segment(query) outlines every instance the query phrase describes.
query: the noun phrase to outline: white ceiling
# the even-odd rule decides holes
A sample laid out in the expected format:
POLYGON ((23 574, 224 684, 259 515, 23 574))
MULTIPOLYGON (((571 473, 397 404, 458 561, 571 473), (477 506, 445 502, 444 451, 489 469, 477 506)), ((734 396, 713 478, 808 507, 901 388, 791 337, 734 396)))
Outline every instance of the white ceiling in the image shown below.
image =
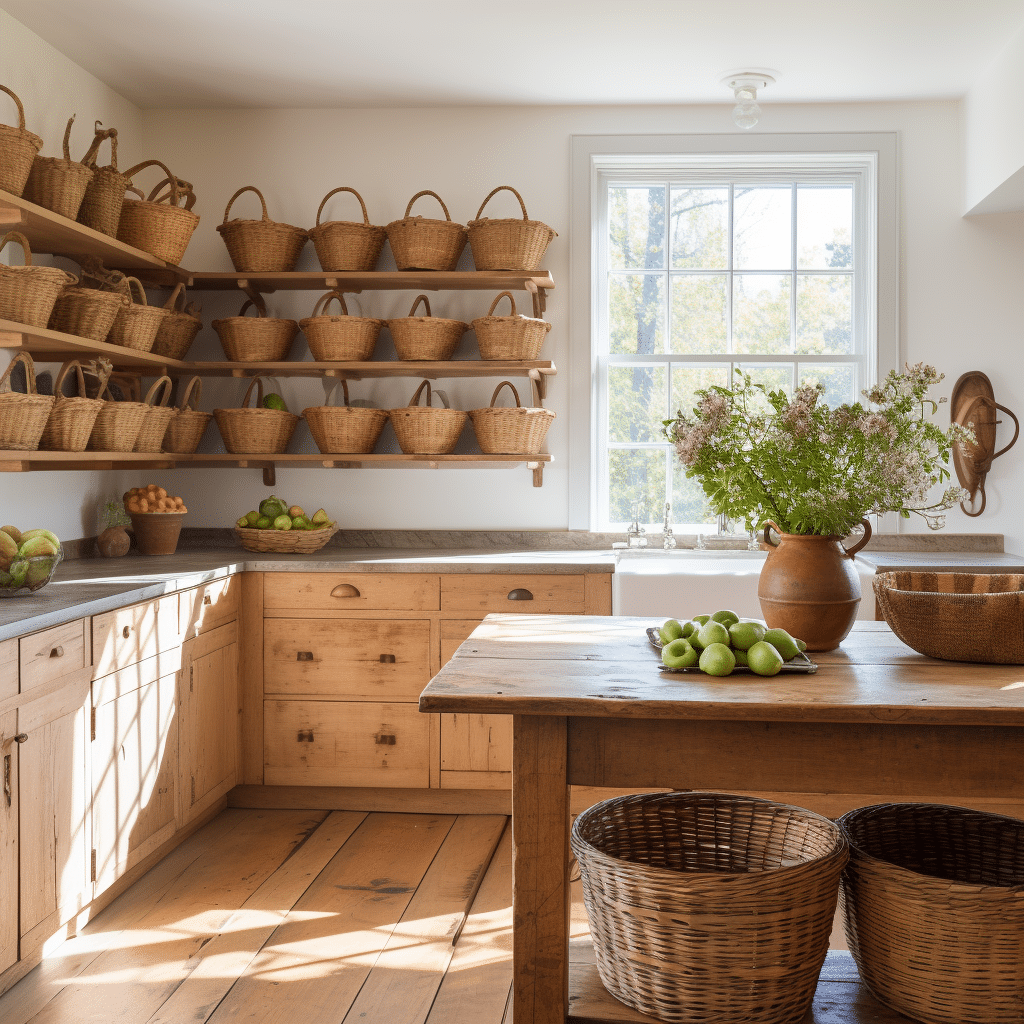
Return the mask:
POLYGON ((140 107, 371 107, 499 104, 658 104, 731 102, 731 95, 719 81, 724 72, 748 66, 778 70, 778 82, 762 95, 767 102, 836 102, 959 97, 1024 23, 1024 0, 522 0, 499 3, 489 0, 217 0, 0 0, 0 7, 140 107))

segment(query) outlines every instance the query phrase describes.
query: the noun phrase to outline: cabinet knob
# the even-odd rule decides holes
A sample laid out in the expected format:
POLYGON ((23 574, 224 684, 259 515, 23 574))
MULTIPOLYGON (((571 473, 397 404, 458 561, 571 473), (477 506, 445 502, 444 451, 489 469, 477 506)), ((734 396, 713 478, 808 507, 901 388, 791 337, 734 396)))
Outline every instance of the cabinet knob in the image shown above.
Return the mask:
POLYGON ((299 730, 297 736, 297 742, 307 742, 311 743, 314 742, 314 735, 313 730, 299 730))
POLYGON ((204 606, 208 606, 212 604, 212 597, 208 594, 204 596, 203 603, 204 606))
POLYGON ((296 660, 302 662, 312 662, 314 659, 312 651, 298 651, 296 655, 296 660))
POLYGON ((64 656, 63 646, 59 645, 53 648, 52 648, 49 654, 49 658, 59 658, 64 656))
POLYGON ((340 584, 332 589, 330 596, 340 598, 357 598, 361 596, 360 591, 354 585, 348 584, 340 584))
POLYGON ((122 631, 122 635, 124 639, 129 639, 131 631, 131 626, 124 626, 122 631))
POLYGON ((15 742, 21 744, 27 741, 29 737, 27 733, 19 733, 14 736, 15 742))
POLYGON ((518 588, 508 592, 507 599, 511 601, 528 601, 534 599, 533 595, 528 589, 522 588, 518 588))
POLYGON ((396 656, 393 654, 380 654, 379 658, 379 662, 383 664, 392 664, 396 663, 396 656))

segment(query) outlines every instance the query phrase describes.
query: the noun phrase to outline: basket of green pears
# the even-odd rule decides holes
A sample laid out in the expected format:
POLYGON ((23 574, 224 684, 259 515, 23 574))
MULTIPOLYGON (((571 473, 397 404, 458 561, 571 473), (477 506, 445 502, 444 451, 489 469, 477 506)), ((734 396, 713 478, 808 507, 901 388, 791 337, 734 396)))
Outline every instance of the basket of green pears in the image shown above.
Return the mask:
POLYGON ((282 499, 272 495, 259 503, 258 510, 253 510, 236 520, 235 533, 244 548, 251 551, 308 554, 322 549, 337 530, 337 525, 322 508, 309 517, 300 505, 289 505, 282 499))

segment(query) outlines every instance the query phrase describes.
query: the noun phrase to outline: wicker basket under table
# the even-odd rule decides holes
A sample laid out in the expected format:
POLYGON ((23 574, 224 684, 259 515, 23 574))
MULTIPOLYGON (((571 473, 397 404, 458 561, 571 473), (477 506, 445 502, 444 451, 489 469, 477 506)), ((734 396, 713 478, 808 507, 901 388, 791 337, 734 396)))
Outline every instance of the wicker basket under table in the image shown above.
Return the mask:
POLYGON ((271 529, 239 528, 235 527, 234 532, 244 549, 256 552, 266 552, 308 554, 322 549, 337 531, 337 524, 333 522, 317 530, 292 530, 282 531, 271 529))

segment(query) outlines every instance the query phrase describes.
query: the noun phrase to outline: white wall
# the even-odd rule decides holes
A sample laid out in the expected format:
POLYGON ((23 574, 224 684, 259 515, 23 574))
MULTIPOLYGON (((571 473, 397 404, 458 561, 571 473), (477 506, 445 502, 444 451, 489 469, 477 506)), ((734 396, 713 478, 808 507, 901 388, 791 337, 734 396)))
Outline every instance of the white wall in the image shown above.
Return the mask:
MULTIPOLYGON (((119 129, 119 166, 124 169, 141 159, 143 118, 141 111, 0 9, 0 80, 17 94, 25 107, 26 127, 44 140, 42 156, 60 156, 67 118, 77 113, 71 140, 71 158, 80 160, 92 140, 94 120, 119 129)), ((0 522, 26 529, 45 526, 65 538, 89 537, 97 532, 97 507, 106 495, 121 494, 126 486, 127 474, 98 472, 94 473, 0 473, 0 522)), ((17 125, 15 104, 0 92, 0 122, 17 125)), ((0 257, 4 262, 21 263, 21 248, 11 244, 0 257)), ((0 349, 0 374, 7 367, 10 352, 0 349)), ((57 364, 38 364, 36 370, 57 373, 57 364)), ((105 161, 108 151, 106 145, 100 155, 105 161)), ((49 262, 45 256, 35 262, 49 262)))

